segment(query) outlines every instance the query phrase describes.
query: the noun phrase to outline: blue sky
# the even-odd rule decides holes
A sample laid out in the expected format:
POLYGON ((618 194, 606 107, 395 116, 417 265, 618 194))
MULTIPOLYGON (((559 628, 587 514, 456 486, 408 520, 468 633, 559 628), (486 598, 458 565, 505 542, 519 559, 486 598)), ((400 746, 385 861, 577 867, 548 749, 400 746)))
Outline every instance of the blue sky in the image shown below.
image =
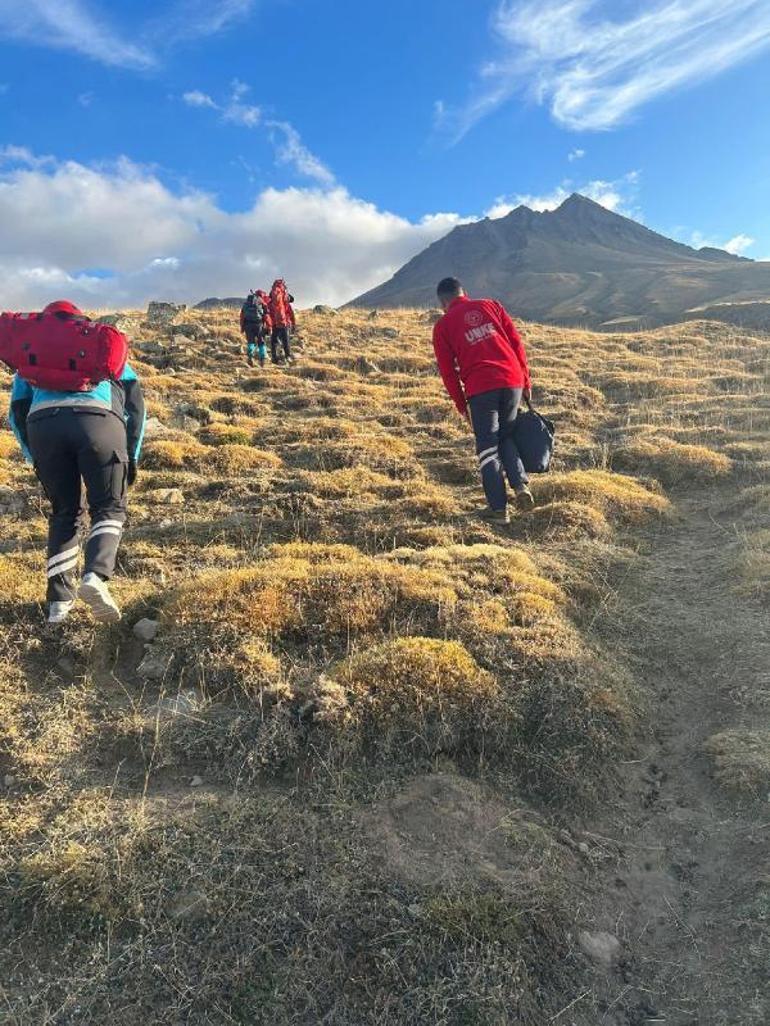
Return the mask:
POLYGON ((770 257, 770 0, 514 0, 392 0, 386 5, 336 0, 0 0, 0 306, 34 305, 59 292, 96 306, 142 303, 153 296, 194 301, 206 295, 237 293, 285 274, 303 302, 341 302, 386 278, 404 261, 463 219, 502 214, 521 201, 545 210, 576 189, 687 243, 721 245, 756 259, 770 257))

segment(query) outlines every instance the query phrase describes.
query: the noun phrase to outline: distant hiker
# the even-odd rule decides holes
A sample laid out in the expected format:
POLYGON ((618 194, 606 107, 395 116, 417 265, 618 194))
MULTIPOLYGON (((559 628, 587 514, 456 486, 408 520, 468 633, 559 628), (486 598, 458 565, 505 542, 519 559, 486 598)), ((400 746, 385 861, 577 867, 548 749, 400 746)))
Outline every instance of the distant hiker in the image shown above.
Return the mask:
POLYGON ((466 296, 462 284, 455 278, 446 278, 439 283, 437 292, 444 314, 434 327, 433 343, 439 369, 446 388, 461 415, 470 421, 474 430, 480 471, 488 505, 480 514, 485 519, 502 523, 509 522, 505 476, 515 492, 517 505, 523 510, 531 509, 534 504, 527 477, 513 438, 513 430, 521 400, 531 402, 531 380, 525 350, 520 337, 510 317, 501 304, 489 299, 474 300, 466 296))
POLYGON ((292 305, 294 301, 294 297, 288 293, 284 279, 277 279, 273 284, 270 295, 270 313, 272 321, 271 356, 273 364, 278 362, 278 345, 282 346, 285 358, 287 363, 293 362, 291 350, 291 340, 290 329, 296 328, 296 320, 292 305))
POLYGON ((47 572, 48 623, 62 623, 72 610, 76 595, 88 604, 99 622, 114 622, 122 616, 107 584, 113 574, 127 507, 127 488, 135 482, 146 417, 142 390, 134 370, 127 364, 128 344, 125 336, 110 326, 94 323, 67 301, 51 303, 39 314, 3 314, 0 318, 0 358, 14 370, 9 421, 27 461, 32 463, 50 503, 47 572), (83 523, 82 481, 85 485, 90 517, 90 532, 86 543, 84 573, 76 593, 74 578, 83 523))
POLYGON ((272 326, 269 309, 269 299, 263 291, 251 291, 241 309, 240 318, 240 328, 247 341, 247 359, 249 366, 253 366, 256 352, 260 366, 264 366, 266 353, 266 341, 270 334, 272 326))

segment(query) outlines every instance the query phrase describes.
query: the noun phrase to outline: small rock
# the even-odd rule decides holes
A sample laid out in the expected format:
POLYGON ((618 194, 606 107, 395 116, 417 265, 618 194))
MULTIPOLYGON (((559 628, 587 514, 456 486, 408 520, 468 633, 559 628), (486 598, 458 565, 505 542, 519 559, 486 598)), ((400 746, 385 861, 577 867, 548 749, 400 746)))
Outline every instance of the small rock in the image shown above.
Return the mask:
POLYGON ((143 618, 134 625, 133 630, 133 634, 139 639, 144 642, 150 642, 154 640, 158 632, 160 625, 159 621, 148 618, 143 618))
POLYGON ((137 669, 137 674, 145 680, 159 680, 164 677, 170 662, 170 658, 168 654, 151 646, 144 656, 137 669))
POLYGON ((378 309, 374 309, 372 310, 371 310, 368 316, 369 321, 370 320, 375 320, 378 318, 379 314, 379 310, 378 309))
POLYGON ((400 332, 397 328, 388 327, 380 329, 380 333, 383 338, 390 339, 396 339, 400 337, 400 332))
POLYGON ((178 346, 185 354, 190 355, 191 351, 190 347, 194 345, 194 340, 190 337, 181 333, 173 334, 170 344, 170 346, 176 349, 178 346))
POLYGON ((148 715, 154 718, 172 718, 192 715, 198 711, 200 705, 196 691, 188 690, 177 695, 161 699, 154 705, 148 709, 148 715))
POLYGON ((202 787, 203 783, 203 778, 197 775, 190 780, 190 786, 194 788, 202 787))
POLYGON ((427 323, 432 325, 436 323, 444 316, 444 311, 437 309, 433 309, 428 311, 426 315, 426 319, 427 323))
POLYGON ((611 968, 619 959, 622 948, 620 940, 614 935, 607 932, 600 932, 592 933, 585 931, 580 931, 577 937, 578 945, 585 955, 591 959, 594 963, 605 968, 611 968))
POLYGON ((161 437, 170 433, 173 429, 164 424, 156 417, 151 417, 147 419, 145 427, 145 437, 149 439, 161 437))
POLYGON ((23 512, 25 508, 25 501, 23 495, 11 488, 5 487, 0 487, 0 514, 17 514, 23 512))
POLYGON ((6 788, 10 788, 14 786, 16 782, 16 777, 12 774, 5 774, 3 780, 4 785, 6 788))
POLYGON ((580 842, 577 846, 577 850, 582 854, 589 857, 591 849, 589 845, 585 842, 580 842))
POLYGON ((144 493, 144 497, 147 501, 165 505, 183 505, 185 501, 184 494, 182 490, 178 488, 161 488, 159 489, 151 489, 144 493))
POLYGON ((313 314, 336 315, 337 311, 329 306, 321 305, 316 305, 313 309, 313 314))
POLYGON ((170 329, 172 338, 177 335, 182 335, 186 336, 190 339, 200 340, 207 333, 202 326, 192 322, 185 322, 172 325, 170 329))
POLYGON ((95 323, 112 326, 118 331, 130 337, 132 333, 137 327, 137 322, 120 313, 113 313, 115 314, 103 315, 96 319, 95 323))

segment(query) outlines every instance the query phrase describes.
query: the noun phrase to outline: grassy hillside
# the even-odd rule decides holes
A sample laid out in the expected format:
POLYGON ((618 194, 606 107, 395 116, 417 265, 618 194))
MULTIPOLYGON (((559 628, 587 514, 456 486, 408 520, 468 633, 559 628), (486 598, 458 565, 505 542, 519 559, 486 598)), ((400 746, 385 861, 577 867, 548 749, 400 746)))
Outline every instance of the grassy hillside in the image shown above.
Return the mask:
MULTIPOLYGON (((534 482, 537 510, 502 530, 473 520, 480 498, 471 437, 443 395, 433 364, 427 315, 406 311, 304 314, 296 367, 247 369, 234 313, 192 312, 183 338, 146 328, 140 315, 125 315, 152 416, 114 589, 126 616, 117 627, 96 629, 83 611, 63 633, 41 628, 45 504, 9 433, 0 431, 0 884, 3 902, 0 1022, 27 1023, 437 1025, 660 1022, 652 1003, 656 968, 639 955, 640 937, 621 931, 623 895, 616 927, 627 954, 608 977, 581 932, 603 930, 621 854, 590 828, 601 812, 630 838, 628 766, 633 766, 658 714, 653 680, 644 674, 656 631, 675 632, 679 606, 641 617, 626 588, 674 537, 687 542, 691 523, 718 522, 723 615, 764 618, 769 591, 770 338, 707 322, 618 337, 527 324, 536 402, 559 426, 555 472, 534 482), (144 645, 131 630, 144 616, 161 621, 156 640, 144 645)), ((723 693, 703 683, 703 706, 719 697, 721 730, 710 732, 701 754, 716 783, 707 800, 762 824, 755 805, 770 793, 770 685, 760 663, 723 693)), ((747 993, 759 977, 770 891, 759 870, 742 906, 741 966, 732 970, 736 993, 747 993)), ((674 584, 692 569, 679 550, 660 563, 674 584)), ((708 564, 691 596, 696 608, 716 582, 708 564)), ((767 1021, 757 995, 752 1006, 740 1023, 767 1021)), ((699 719, 699 699, 681 715, 699 719)), ((666 1022, 708 1022, 669 1014, 666 1022)))

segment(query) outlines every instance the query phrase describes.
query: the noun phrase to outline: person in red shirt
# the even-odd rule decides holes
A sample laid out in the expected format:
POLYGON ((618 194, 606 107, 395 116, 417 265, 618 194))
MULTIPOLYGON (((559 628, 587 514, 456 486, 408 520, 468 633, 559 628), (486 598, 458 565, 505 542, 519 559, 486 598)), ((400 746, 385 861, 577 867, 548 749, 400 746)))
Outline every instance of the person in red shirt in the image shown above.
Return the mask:
POLYGON ((494 522, 508 523, 506 477, 514 491, 518 507, 523 510, 531 509, 534 503, 527 476, 514 440, 514 426, 521 401, 531 402, 531 380, 525 349, 515 325, 502 305, 490 299, 473 300, 467 296, 460 281, 455 278, 446 278, 440 282, 436 292, 445 314, 435 325, 433 343, 439 370, 447 391, 461 415, 470 422, 474 430, 480 470, 488 507, 479 515, 494 522))
POLYGON ((282 345, 286 362, 290 364, 293 360, 291 350, 291 340, 290 329, 296 328, 296 320, 292 305, 294 297, 289 294, 283 279, 277 279, 273 284, 270 295, 270 314, 272 322, 271 355, 273 364, 278 362, 278 345, 282 345))

